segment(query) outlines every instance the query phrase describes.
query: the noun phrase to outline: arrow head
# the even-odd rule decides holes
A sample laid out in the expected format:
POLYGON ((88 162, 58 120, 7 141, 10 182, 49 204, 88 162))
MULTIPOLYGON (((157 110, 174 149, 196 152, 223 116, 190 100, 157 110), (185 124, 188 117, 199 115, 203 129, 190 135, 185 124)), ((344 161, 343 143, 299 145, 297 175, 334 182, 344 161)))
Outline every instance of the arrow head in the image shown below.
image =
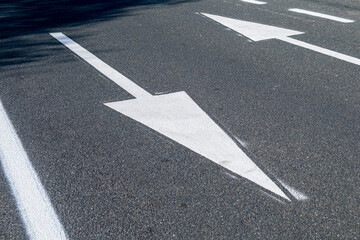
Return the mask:
POLYGON ((270 39, 274 39, 274 38, 278 39, 290 36, 295 35, 303 34, 303 32, 296 31, 277 27, 266 25, 245 21, 225 17, 204 13, 200 13, 203 15, 233 30, 250 39, 254 41, 258 41, 270 39))
POLYGON ((105 105, 145 125, 188 148, 239 175, 248 179, 258 184, 264 188, 290 201, 290 200, 274 182, 258 167, 246 155, 235 143, 185 92, 178 92, 169 94, 157 96, 153 96, 137 99, 107 103, 105 105))

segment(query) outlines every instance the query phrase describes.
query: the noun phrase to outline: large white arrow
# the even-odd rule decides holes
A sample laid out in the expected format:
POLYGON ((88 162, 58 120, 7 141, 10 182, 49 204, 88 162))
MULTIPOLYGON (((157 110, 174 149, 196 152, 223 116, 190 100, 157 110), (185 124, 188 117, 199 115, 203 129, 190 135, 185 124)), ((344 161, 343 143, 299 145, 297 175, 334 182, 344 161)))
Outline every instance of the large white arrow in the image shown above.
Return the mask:
POLYGON ((272 39, 277 39, 311 50, 351 63, 358 65, 360 65, 360 59, 343 54, 314 45, 291 38, 288 36, 303 34, 303 32, 296 31, 277 27, 261 24, 245 21, 215 15, 204 13, 200 13, 203 15, 233 30, 250 39, 254 41, 258 41, 272 39))
POLYGON ((179 92, 157 96, 152 95, 118 72, 62 33, 51 33, 51 35, 79 56, 125 90, 135 97, 136 99, 107 103, 105 105, 145 125, 201 155, 237 174, 290 201, 290 200, 278 186, 238 147, 235 143, 199 106, 184 92, 179 92))

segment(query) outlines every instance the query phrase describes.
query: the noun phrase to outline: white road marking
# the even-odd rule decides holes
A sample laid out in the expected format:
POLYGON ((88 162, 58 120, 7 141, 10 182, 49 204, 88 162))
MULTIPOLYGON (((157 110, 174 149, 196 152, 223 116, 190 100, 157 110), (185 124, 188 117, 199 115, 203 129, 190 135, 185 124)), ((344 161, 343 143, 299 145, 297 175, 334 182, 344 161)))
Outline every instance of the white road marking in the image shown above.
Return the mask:
POLYGON ((239 20, 205 13, 200 13, 203 15, 225 26, 254 41, 258 41, 271 39, 281 37, 285 37, 294 35, 303 34, 303 32, 296 31, 277 27, 260 24, 252 22, 244 21, 239 20))
POLYGON ((299 46, 316 52, 333 57, 344 61, 358 65, 360 65, 360 59, 350 56, 343 54, 314 45, 304 42, 294 39, 287 37, 283 37, 285 38, 277 38, 280 40, 299 46))
POLYGON ((309 197, 292 187, 286 184, 286 183, 279 179, 276 179, 295 197, 295 198, 300 201, 304 201, 309 200, 309 197))
POLYGON ((61 33, 53 33, 51 35, 107 76, 122 76, 118 84, 137 98, 136 99, 107 103, 105 105, 143 124, 165 136, 235 173, 288 200, 291 201, 286 195, 236 144, 189 96, 184 92, 171 93, 163 95, 153 96, 129 80, 73 41, 61 33))
POLYGON ((132 100, 114 102, 105 104, 107 106, 149 127, 212 161, 237 174, 252 181, 266 189, 290 201, 290 200, 274 182, 244 153, 236 144, 207 114, 184 92, 178 92, 169 94, 132 100))
POLYGON ((229 176, 231 179, 235 179, 238 180, 239 178, 239 177, 232 174, 228 172, 225 172, 225 175, 229 176))
POLYGON ((289 36, 303 34, 303 32, 301 32, 272 26, 250 22, 235 19, 209 14, 202 13, 202 14, 227 27, 232 29, 237 32, 254 41, 258 41, 272 39, 276 39, 284 41, 316 52, 339 59, 353 64, 360 65, 360 59, 343 54, 314 45, 290 38, 289 36))
POLYGON ((63 44, 68 48, 103 74, 115 83, 132 95, 137 98, 142 97, 152 96, 152 95, 139 86, 117 71, 104 62, 88 51, 72 40, 62 33, 58 32, 59 33, 50 33, 50 35, 57 39, 57 40, 63 44))
POLYGON ((35 171, 29 159, 3 106, 0 100, 0 159, 3 170, 10 186, 15 199, 29 238, 33 240, 50 240, 48 239, 60 240, 67 239, 66 234, 58 218, 56 213, 51 204, 50 200, 35 171))
POLYGON ((254 0, 241 0, 242 2, 253 3, 251 4, 263 5, 268 3, 266 2, 254 0))
POLYGON ((290 8, 292 9, 287 9, 290 11, 303 14, 309 15, 322 18, 327 19, 344 23, 352 23, 355 21, 353 20, 347 19, 330 15, 306 10, 295 8, 290 8))
POLYGON ((242 140, 236 136, 234 136, 235 138, 244 148, 249 149, 249 145, 246 141, 242 140))

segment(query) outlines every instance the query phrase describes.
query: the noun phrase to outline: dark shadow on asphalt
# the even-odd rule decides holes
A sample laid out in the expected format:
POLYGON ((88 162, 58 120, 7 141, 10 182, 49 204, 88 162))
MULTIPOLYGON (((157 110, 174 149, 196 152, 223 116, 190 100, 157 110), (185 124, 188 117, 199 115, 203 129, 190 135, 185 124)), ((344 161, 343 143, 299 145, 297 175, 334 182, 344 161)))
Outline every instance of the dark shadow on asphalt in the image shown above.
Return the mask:
POLYGON ((18 1, 0 1, 0 68, 6 66, 27 63, 25 62, 33 61, 37 58, 43 55, 40 51, 36 53, 34 52, 30 53, 28 49, 32 48, 32 52, 37 45, 41 45, 42 43, 31 41, 27 38, 21 37, 31 34, 48 32, 54 28, 74 26, 96 22, 105 21, 117 17, 126 16, 132 11, 139 7, 147 7, 164 4, 171 5, 179 4, 192 1, 180 0, 143 0, 139 1, 123 0, 102 0, 86 0, 88 1, 74 0, 44 1, 38 0, 24 0, 18 1))

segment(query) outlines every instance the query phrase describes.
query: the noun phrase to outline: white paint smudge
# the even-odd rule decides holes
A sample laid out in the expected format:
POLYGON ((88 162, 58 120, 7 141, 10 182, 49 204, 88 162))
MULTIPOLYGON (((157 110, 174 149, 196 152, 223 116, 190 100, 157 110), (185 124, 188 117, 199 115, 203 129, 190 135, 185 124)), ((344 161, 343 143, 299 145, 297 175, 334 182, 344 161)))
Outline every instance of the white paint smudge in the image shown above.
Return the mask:
POLYGON ((279 179, 276 179, 295 197, 298 201, 304 201, 309 200, 309 197, 294 188, 290 186, 283 181, 279 179))
POLYGON ((260 190, 260 192, 269 197, 283 204, 285 204, 285 202, 268 193, 262 190, 260 190))
POLYGON ((248 149, 249 148, 249 144, 245 141, 238 138, 239 137, 234 136, 237 141, 245 148, 248 149))
POLYGON ((238 177, 228 172, 225 172, 225 176, 226 175, 233 179, 240 179, 238 177))

